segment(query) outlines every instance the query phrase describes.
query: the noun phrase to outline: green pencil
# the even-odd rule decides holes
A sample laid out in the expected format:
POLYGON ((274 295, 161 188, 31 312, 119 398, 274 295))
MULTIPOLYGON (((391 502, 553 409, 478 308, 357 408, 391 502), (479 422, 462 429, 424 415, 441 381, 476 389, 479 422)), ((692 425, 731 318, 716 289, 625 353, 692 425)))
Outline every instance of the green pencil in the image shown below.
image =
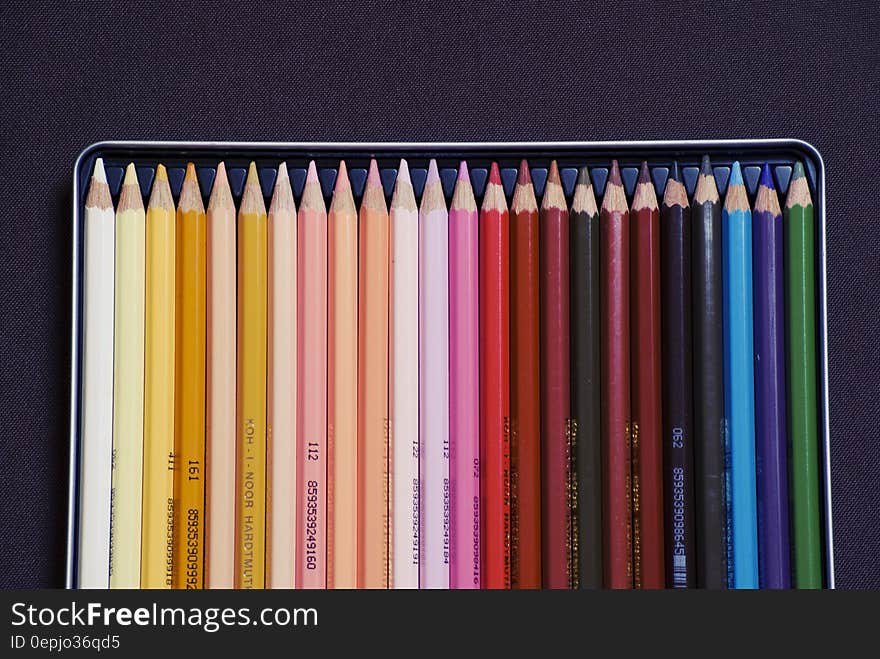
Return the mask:
POLYGON ((785 207, 786 293, 788 400, 789 424, 791 443, 791 461, 794 561, 793 585, 797 588, 822 588, 818 471, 818 449, 815 294, 815 243, 813 206, 802 162, 795 165, 785 207))

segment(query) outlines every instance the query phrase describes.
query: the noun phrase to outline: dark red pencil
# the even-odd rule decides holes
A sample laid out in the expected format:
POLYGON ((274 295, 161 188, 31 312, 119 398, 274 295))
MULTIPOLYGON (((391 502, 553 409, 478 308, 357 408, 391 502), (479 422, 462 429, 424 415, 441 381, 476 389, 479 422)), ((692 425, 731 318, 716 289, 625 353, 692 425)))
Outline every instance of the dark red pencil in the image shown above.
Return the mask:
POLYGON ((511 511, 512 515, 511 546, 512 561, 511 578, 513 588, 532 589, 541 587, 541 486, 540 343, 539 250, 538 208, 528 166, 524 159, 521 164, 511 206, 510 248, 511 312, 510 338, 511 342, 511 511))
POLYGON ((600 213, 601 313, 601 407, 602 449, 604 472, 604 584, 610 588, 627 589, 632 587, 632 530, 630 428, 630 271, 629 212, 617 161, 613 160, 600 213))
POLYGON ((510 589, 511 562, 510 557, 510 388, 509 353, 509 215, 497 163, 492 164, 480 214, 479 240, 480 318, 480 433, 482 520, 482 584, 485 589, 510 589))
POLYGON ((570 589, 572 574, 572 528, 570 474, 570 451, 568 422, 570 417, 569 328, 569 234, 567 205, 562 188, 557 165, 553 160, 548 176, 540 212, 541 338, 542 442, 542 504, 543 538, 542 555, 544 588, 570 589))
POLYGON ((661 395, 660 233, 658 202, 647 164, 643 161, 630 215, 632 284, 631 306, 632 366, 632 419, 631 423, 633 522, 633 581, 636 588, 663 588, 665 584, 663 517, 663 468, 661 395))

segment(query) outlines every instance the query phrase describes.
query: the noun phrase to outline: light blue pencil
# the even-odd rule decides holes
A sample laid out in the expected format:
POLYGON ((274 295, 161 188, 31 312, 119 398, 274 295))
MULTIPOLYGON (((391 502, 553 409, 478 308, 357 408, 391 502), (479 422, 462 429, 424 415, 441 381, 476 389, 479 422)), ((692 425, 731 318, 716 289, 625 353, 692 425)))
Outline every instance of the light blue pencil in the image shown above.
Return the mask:
POLYGON ((752 217, 739 163, 734 162, 722 215, 724 327, 724 385, 725 411, 728 447, 728 468, 731 503, 732 575, 731 588, 755 589, 759 587, 756 497, 755 433, 755 404, 754 395, 752 217))

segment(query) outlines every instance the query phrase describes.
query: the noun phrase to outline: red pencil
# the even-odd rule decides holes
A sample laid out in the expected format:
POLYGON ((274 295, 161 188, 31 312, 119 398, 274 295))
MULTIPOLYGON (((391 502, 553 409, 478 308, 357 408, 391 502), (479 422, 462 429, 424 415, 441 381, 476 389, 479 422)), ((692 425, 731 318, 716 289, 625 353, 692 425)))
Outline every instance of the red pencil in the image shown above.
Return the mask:
POLYGON ((568 211, 556 161, 552 161, 540 210, 541 338, 542 457, 542 500, 543 538, 542 555, 544 588, 569 589, 573 572, 571 562, 572 527, 570 477, 570 440, 568 424, 570 412, 569 315, 569 240, 568 211))
POLYGON ((617 161, 613 160, 600 213, 601 378, 601 426, 604 475, 604 582, 607 588, 632 588, 631 456, 630 451, 630 306, 629 302, 630 276, 629 213, 617 161))
POLYGON ((540 328, 538 208, 527 162, 522 160, 511 206, 510 248, 511 252, 511 424, 511 506, 512 516, 511 547, 512 560, 511 579, 513 588, 532 589, 541 588, 541 503, 540 328))
POLYGON ((509 216, 498 167, 493 161, 480 213, 480 313, 480 429, 482 520, 483 588, 510 589, 510 443, 509 439, 510 397, 509 354, 509 216))
POLYGON ((663 517, 663 466, 661 400, 660 235, 658 202, 647 164, 643 161, 633 201, 631 216, 631 237, 632 289, 631 304, 632 342, 632 431, 633 579, 635 588, 663 588, 665 584, 663 517))

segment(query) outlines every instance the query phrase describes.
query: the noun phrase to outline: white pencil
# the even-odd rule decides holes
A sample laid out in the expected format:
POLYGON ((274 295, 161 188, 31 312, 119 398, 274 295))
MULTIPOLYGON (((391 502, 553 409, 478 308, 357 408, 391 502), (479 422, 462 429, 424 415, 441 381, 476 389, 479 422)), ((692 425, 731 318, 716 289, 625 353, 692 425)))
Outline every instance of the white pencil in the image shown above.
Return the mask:
POLYGON ((420 587, 427 589, 448 589, 450 560, 449 512, 450 508, 449 457, 448 250, 448 214, 436 162, 431 160, 419 214, 419 347, 420 365, 419 376, 421 483, 420 539, 421 551, 420 587))
POLYGON ((296 210, 286 165, 283 161, 279 166, 276 183, 268 214, 269 245, 268 364, 268 409, 269 449, 267 548, 267 587, 293 589, 295 573, 296 508, 295 504, 296 474, 295 448, 296 444, 296 305, 297 301, 296 258, 296 210))
POLYGON ((390 209, 392 263, 391 306, 391 332, 390 361, 391 365, 392 463, 392 588, 419 588, 419 316, 418 259, 419 233, 418 212, 406 160, 401 160, 390 209))
POLYGON ((109 584, 113 381, 114 239, 114 211, 102 159, 97 158, 85 206, 85 266, 83 320, 82 420, 81 435, 78 567, 78 584, 80 588, 108 588, 109 584))

